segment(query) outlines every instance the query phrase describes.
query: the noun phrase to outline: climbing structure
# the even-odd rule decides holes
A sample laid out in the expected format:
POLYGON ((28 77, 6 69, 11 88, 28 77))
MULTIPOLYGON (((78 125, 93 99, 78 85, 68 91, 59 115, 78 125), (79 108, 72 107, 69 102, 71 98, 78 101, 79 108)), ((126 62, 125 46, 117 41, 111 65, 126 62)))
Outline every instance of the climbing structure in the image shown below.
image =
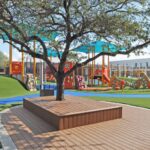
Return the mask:
POLYGON ((125 87, 127 82, 124 80, 122 80, 120 79, 115 76, 113 76, 110 80, 110 87, 111 85, 112 89, 117 90, 124 89, 125 87))
POLYGON ((110 83, 110 85, 114 90, 123 89, 127 86, 135 89, 144 88, 144 89, 149 88, 150 90, 150 80, 148 76, 147 77, 146 73, 142 72, 140 74, 140 78, 135 81, 131 82, 123 80, 120 79, 115 76, 111 78, 110 83))

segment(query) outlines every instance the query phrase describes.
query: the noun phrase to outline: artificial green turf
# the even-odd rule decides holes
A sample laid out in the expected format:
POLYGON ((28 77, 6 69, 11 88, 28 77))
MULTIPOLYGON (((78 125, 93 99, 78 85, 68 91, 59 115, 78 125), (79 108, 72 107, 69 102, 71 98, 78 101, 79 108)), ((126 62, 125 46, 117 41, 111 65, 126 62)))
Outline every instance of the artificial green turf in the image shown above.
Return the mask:
POLYGON ((15 96, 25 95, 34 93, 36 92, 30 92, 25 89, 17 80, 7 77, 3 76, 0 76, 0 98, 3 98, 15 96))
POLYGON ((145 89, 141 88, 139 89, 135 89, 127 87, 125 89, 121 90, 117 90, 103 91, 100 92, 104 93, 116 93, 129 94, 150 94, 150 89, 145 89))
POLYGON ((8 104, 0 105, 0 111, 1 111, 5 109, 9 108, 23 104, 21 103, 15 103, 13 104, 8 104))
MULTIPOLYGON (((85 91, 86 92, 91 92, 104 93, 117 94, 121 93, 119 94, 150 94, 150 89, 145 89, 141 88, 139 89, 135 89, 127 87, 123 90, 115 90, 101 91, 85 91)), ((74 91, 83 92, 83 91, 77 90, 71 90, 74 91)))
POLYGON ((110 102, 121 103, 131 105, 140 107, 149 108, 150 110, 150 99, 146 98, 117 98, 103 97, 90 97, 90 99, 100 101, 106 101, 110 102))
POLYGON ((138 78, 134 78, 122 77, 117 77, 120 79, 130 82, 136 82, 134 81, 138 80, 138 78))

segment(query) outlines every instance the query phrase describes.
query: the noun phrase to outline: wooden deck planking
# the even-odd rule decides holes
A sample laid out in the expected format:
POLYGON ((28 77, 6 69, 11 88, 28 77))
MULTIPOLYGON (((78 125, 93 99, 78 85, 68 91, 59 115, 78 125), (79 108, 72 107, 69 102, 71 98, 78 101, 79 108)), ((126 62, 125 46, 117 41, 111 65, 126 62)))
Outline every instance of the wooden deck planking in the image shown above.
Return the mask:
POLYGON ((48 123, 53 124, 54 127, 59 130, 71 128, 85 125, 90 124, 121 118, 122 116, 122 107, 115 105, 117 104, 112 104, 88 100, 84 98, 79 98, 67 96, 67 99, 64 101, 56 101, 55 102, 54 97, 45 97, 30 99, 24 99, 23 106, 27 109, 32 112, 36 115, 40 117, 48 123))
POLYGON ((67 149, 80 150, 84 149, 89 150, 89 149, 100 150, 150 150, 150 110, 122 105, 123 107, 123 118, 121 119, 114 120, 75 128, 60 131, 56 131, 53 127, 22 107, 18 108, 13 108, 8 112, 2 115, 2 121, 5 127, 12 138, 16 145, 19 150, 34 149, 47 150, 45 149, 56 150, 67 149))

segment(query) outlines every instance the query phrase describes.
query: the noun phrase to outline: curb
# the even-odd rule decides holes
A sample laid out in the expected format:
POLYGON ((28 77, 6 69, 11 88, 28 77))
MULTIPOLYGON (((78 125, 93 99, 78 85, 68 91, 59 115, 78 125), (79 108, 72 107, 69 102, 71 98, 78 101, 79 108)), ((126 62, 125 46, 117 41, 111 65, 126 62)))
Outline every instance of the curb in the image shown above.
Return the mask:
MULTIPOLYGON (((3 147, 4 148, 0 149, 1 150, 17 150, 16 146, 15 145, 12 140, 7 131, 3 125, 1 121, 2 114, 10 110, 11 109, 7 109, 0 112, 0 134, 1 132, 0 137, 0 141, 3 147)), ((16 107, 18 107, 17 105, 16 107)))

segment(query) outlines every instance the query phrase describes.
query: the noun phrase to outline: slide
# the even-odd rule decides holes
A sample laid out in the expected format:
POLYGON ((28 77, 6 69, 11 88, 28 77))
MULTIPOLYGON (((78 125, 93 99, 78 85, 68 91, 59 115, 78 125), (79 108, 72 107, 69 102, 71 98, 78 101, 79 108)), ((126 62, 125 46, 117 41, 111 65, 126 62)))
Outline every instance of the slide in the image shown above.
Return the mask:
POLYGON ((105 81, 106 79, 107 83, 110 83, 110 79, 106 73, 103 74, 105 81))
POLYGON ((108 70, 109 69, 105 68, 104 69, 102 72, 104 79, 105 82, 110 83, 110 79, 108 75, 108 70))

